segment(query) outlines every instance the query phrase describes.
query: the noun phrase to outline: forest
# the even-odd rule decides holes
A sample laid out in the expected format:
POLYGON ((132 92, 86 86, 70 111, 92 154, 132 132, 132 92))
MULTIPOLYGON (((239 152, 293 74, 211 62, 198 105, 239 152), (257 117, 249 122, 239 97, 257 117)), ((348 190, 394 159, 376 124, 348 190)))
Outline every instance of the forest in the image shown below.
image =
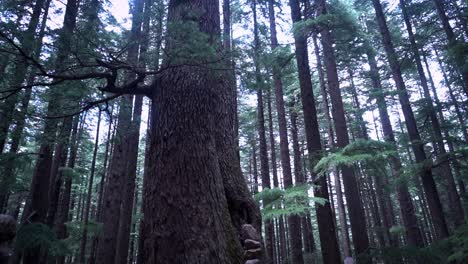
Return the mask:
POLYGON ((462 0, 4 0, 0 0, 0 264, 313 264, 468 263, 468 1, 462 0))

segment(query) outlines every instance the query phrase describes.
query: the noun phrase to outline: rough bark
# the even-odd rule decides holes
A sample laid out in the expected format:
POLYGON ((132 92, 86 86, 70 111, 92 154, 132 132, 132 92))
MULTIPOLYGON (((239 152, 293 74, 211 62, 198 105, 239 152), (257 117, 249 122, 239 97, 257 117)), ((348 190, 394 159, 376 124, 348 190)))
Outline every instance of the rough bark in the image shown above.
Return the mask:
MULTIPOLYGON (((225 159, 238 157, 235 147, 235 137, 221 135, 216 127, 224 125, 217 121, 229 122, 230 136, 234 132, 232 119, 218 113, 230 113, 226 107, 224 73, 204 67, 192 66, 181 66, 166 70, 154 84, 155 88, 152 99, 155 106, 154 117, 157 122, 152 126, 151 148, 148 180, 145 184, 143 213, 145 214, 144 229, 147 234, 141 251, 143 263, 242 263, 243 252, 236 233, 233 215, 250 210, 246 207, 239 212, 227 203, 241 201, 245 203, 245 196, 233 196, 239 193, 235 186, 227 183, 239 181, 244 192, 248 194, 246 185, 241 176, 240 167, 225 159), (228 175, 228 169, 240 168, 237 175, 228 175), (222 150, 226 150, 221 158, 222 150)), ((207 35, 208 45, 218 45, 220 35, 219 2, 215 0, 193 0, 184 2, 169 1, 168 23, 186 23, 190 20, 199 32, 207 35), (187 17, 183 11, 187 8, 198 11, 194 17, 187 17)), ((181 33, 169 26, 167 34, 168 38, 166 46, 168 54, 178 47, 181 33)), ((238 215, 235 220, 241 221, 252 220, 252 215, 242 217, 238 215)), ((166 57, 164 66, 171 66, 166 57)))

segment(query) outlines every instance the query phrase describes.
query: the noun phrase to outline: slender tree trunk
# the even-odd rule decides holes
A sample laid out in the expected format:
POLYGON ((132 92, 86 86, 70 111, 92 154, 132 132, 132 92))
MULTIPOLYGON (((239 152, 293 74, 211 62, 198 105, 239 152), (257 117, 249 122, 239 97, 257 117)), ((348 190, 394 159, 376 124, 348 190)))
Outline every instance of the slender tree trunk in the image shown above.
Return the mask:
MULTIPOLYGON (((269 88, 267 91, 267 98, 268 118, 269 122, 268 123, 270 147, 271 164, 271 168, 273 179, 273 185, 272 187, 270 181, 270 188, 278 186, 277 178, 278 178, 277 172, 276 161, 276 145, 273 125, 272 102, 272 98, 271 91, 269 88)), ((277 253, 275 243, 276 245, 276 238, 274 230, 274 221, 272 218, 271 222, 272 228, 271 226, 272 239, 271 243, 272 249, 272 263, 276 263, 276 259, 277 253)), ((270 228, 267 225, 266 228, 270 228)), ((269 224, 271 223, 266 223, 269 224)))
MULTIPOLYGON (((379 0, 373 0, 374 8, 376 12, 376 16, 381 34, 383 39, 383 43, 392 72, 392 76, 399 92, 399 98, 403 113, 405 118, 407 130, 411 141, 412 141, 411 146, 415 155, 416 162, 422 165, 426 159, 426 155, 424 151, 424 147, 418 130, 416 121, 410 104, 409 95, 402 77, 401 70, 386 22, 382 7, 379 0)), ((432 219, 436 229, 438 239, 443 239, 449 235, 443 212, 442 207, 435 183, 432 174, 431 169, 423 166, 422 170, 420 174, 425 192, 427 197, 432 219)))
MULTIPOLYGON (((455 149, 453 142, 448 130, 445 118, 443 114, 442 106, 435 86, 427 59, 423 53, 423 58, 430 82, 435 104, 441 125, 441 128, 444 128, 443 131, 445 139, 446 139, 450 154, 454 155, 455 149)), ((466 191, 465 184, 463 181, 461 173, 461 167, 459 162, 457 158, 453 157, 451 161, 452 165, 454 169, 455 179, 457 180, 460 191, 460 197, 466 197, 466 191)), ((459 124, 462 125, 464 124, 459 124)))
POLYGON ((441 131, 441 127, 434 108, 428 85, 427 79, 425 75, 420 56, 409 15, 408 16, 405 0, 400 0, 400 8, 401 8, 409 37, 411 46, 424 94, 426 105, 431 122, 434 134, 433 140, 436 141, 435 150, 440 168, 439 172, 446 182, 448 196, 451 207, 451 211, 454 218, 455 226, 463 225, 464 219, 464 214, 454 178, 452 172, 443 140, 443 136, 441 131))
POLYGON ((437 49, 434 48, 435 55, 439 65, 440 71, 442 72, 445 84, 449 92, 449 97, 455 109, 455 112, 461 128, 463 135, 464 140, 468 142, 468 138, 467 123, 460 108, 459 104, 453 91, 453 89, 449 79, 445 70, 445 68, 441 59, 439 56, 437 49))
MULTIPOLYGON (((402 219, 403 224, 405 228, 405 232, 408 243, 413 246, 423 246, 423 242, 416 218, 415 211, 407 185, 403 182, 398 180, 401 174, 402 165, 399 157, 395 157, 390 159, 392 174, 397 183, 396 188, 397 194, 397 198, 399 202, 402 219)), ((366 43, 366 53, 370 69, 370 76, 373 86, 377 93, 376 100, 383 132, 384 140, 393 144, 396 144, 393 128, 390 120, 386 101, 375 57, 375 52, 371 47, 369 43, 366 43)))
MULTIPOLYGON (((302 160, 301 153, 299 145, 298 132, 298 127, 297 122, 298 116, 296 111, 294 108, 295 102, 293 102, 291 108, 290 112, 291 130, 291 135, 293 150, 294 169, 294 173, 296 184, 303 184, 306 182, 302 165, 302 160)), ((312 254, 315 248, 314 242, 313 231, 309 227, 307 216, 311 212, 306 212, 305 216, 301 216, 302 234, 303 238, 304 252, 307 254, 312 254)), ((310 201, 305 201, 308 203, 310 201)))
MULTIPOLYGON (((60 202, 57 214, 56 222, 55 226, 55 230, 59 239, 65 239, 67 236, 67 232, 65 223, 73 217, 69 213, 71 208, 73 208, 73 201, 71 204, 72 188, 72 177, 66 177, 64 184, 64 189, 60 197, 60 202)), ((72 171, 75 167, 77 157, 79 145, 83 132, 86 119, 86 113, 81 116, 75 116, 71 138, 70 155, 68 162, 68 168, 72 171)), ((61 264, 65 263, 65 259, 64 255, 57 258, 57 264, 61 264)))
MULTIPOLYGON (((15 156, 19 149, 23 135, 23 131, 25 127, 29 104, 32 93, 32 88, 25 90, 21 101, 20 110, 16 117, 16 124, 11 133, 11 142, 8 154, 11 158, 7 159, 4 165, 3 175, 0 179, 0 212, 3 211, 2 205, 6 205, 8 201, 7 197, 10 191, 10 187, 15 181, 14 175, 15 165, 15 156)), ((37 43, 35 47, 34 58, 39 58, 42 49, 48 15, 50 4, 50 0, 46 0, 42 17, 40 31, 37 38, 37 43)), ((30 71, 26 82, 27 85, 32 85, 34 82, 36 77, 34 72, 30 71)), ((6 61, 4 67, 8 66, 6 61)), ((0 154, 2 148, 0 145, 0 154)), ((4 70, 0 70, 1 74, 4 70)))
MULTIPOLYGON (((306 144, 309 155, 310 172, 312 175, 312 182, 320 187, 315 192, 315 196, 329 200, 327 177, 317 177, 314 172, 314 166, 319 160, 321 155, 322 149, 314 97, 312 87, 311 76, 309 67, 307 45, 307 40, 305 36, 297 32, 294 37, 296 49, 296 58, 298 69, 302 104, 304 115, 304 120, 306 135, 306 144)), ((331 207, 329 201, 323 205, 316 205, 315 210, 316 210, 319 233, 322 251, 322 255, 324 263, 337 263, 341 262, 340 253, 333 221, 329 221, 333 218, 331 207)), ((299 3, 297 0, 291 0, 290 2, 292 21, 295 23, 302 21, 299 3)))
MULTIPOLYGON (((283 85, 280 73, 280 69, 274 67, 272 70, 273 72, 273 79, 275 90, 275 98, 278 121, 280 144, 280 157, 283 175, 284 178, 292 179, 291 165, 287 132, 287 127, 285 105, 283 94, 283 85)), ((268 4, 269 16, 270 38, 270 46, 272 50, 276 49, 278 45, 275 16, 274 4, 273 0, 269 0, 268 4)), ((300 232, 298 223, 296 223, 295 229, 292 234, 295 242, 292 249, 292 254, 296 256, 296 259, 294 263, 302 263, 302 245, 299 243, 300 239, 300 232)), ((283 262, 287 259, 287 251, 285 235, 285 230, 283 218, 279 218, 279 235, 281 258, 283 262)), ((293 217, 293 222, 298 220, 294 217, 293 217)))
MULTIPOLYGON (((257 17, 257 5, 256 0, 254 0, 252 6, 254 29, 254 56, 255 74, 257 94, 257 127, 259 143, 260 165, 260 169, 262 184, 262 190, 267 188, 271 189, 271 185, 269 171, 269 167, 267 145, 266 139, 264 110, 263 95, 263 89, 265 89, 260 71, 259 52, 260 47, 257 17)), ((266 249, 267 263, 272 263, 273 257, 273 227, 271 219, 265 222, 265 245, 266 249)), ((263 200, 265 204, 271 202, 268 200, 263 200)))
POLYGON ((94 180, 94 174, 95 174, 97 154, 99 146, 99 136, 101 120, 101 111, 99 111, 96 131, 96 135, 93 153, 91 165, 87 191, 86 196, 85 212, 84 217, 82 237, 80 242, 80 246, 79 263, 85 263, 86 248, 88 227, 87 226, 89 222, 92 192, 94 180))
MULTIPOLYGON (((337 147, 342 148, 349 144, 349 139, 347 125, 345 117, 343 104, 340 89, 333 46, 333 42, 330 30, 326 25, 320 25, 320 31, 324 56, 324 62, 326 70, 329 91, 332 107, 332 114, 334 122, 337 140, 337 147)), ((355 175, 351 167, 345 166, 341 168, 350 221, 351 225, 352 236, 356 253, 358 255, 365 253, 369 247, 369 241, 367 236, 365 222, 361 220, 365 217, 361 201, 359 197, 359 191, 355 175)), ((317 3, 318 15, 326 15, 327 13, 324 0, 319 0, 317 3)))
MULTIPOLYGON (((111 140, 112 142, 111 136, 113 121, 112 114, 113 108, 109 116, 110 120, 108 125, 108 129, 105 148, 103 166, 101 173, 101 177, 99 185, 97 204, 96 216, 95 220, 99 222, 101 221, 102 209, 102 201, 106 176, 107 172, 107 165, 109 157, 110 146, 111 140)), ((88 259, 89 264, 95 264, 97 246, 98 242, 98 236, 93 237, 91 248, 89 260, 88 259)))
POLYGON ((118 235, 116 253, 116 263, 125 264, 127 263, 128 255, 128 250, 130 235, 132 219, 133 205, 135 189, 136 172, 138 159, 139 133, 141 120, 142 104, 143 96, 136 96, 133 111, 132 127, 130 129, 130 139, 128 153, 128 158, 126 172, 126 176, 125 191, 120 214, 120 225, 118 235))
MULTIPOLYGON (((316 58, 319 77, 319 81, 321 93, 323 100, 323 110, 327 126, 328 142, 330 149, 335 149, 335 143, 333 127, 332 120, 330 114, 329 104, 328 99, 328 94, 326 90, 326 86, 325 77, 323 72, 322 61, 318 44, 316 34, 313 34, 312 36, 314 47, 314 51, 316 58)), ((333 170, 334 182, 336 188, 338 208, 338 213, 341 232, 342 246, 344 258, 351 257, 351 250, 348 226, 346 219, 346 214, 343 197, 343 193, 341 187, 341 182, 338 167, 333 170)))

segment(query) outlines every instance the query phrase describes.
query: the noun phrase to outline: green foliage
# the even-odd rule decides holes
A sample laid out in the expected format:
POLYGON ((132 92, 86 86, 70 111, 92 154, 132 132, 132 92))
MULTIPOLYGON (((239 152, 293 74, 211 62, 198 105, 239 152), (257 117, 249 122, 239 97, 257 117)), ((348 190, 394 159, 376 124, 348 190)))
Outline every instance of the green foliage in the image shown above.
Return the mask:
POLYGON ((16 237, 15 246, 16 250, 22 251, 39 247, 43 249, 48 251, 51 256, 64 256, 70 254, 71 252, 64 242, 64 241, 58 239, 54 231, 52 230, 46 225, 39 223, 35 223, 29 224, 23 226, 19 229, 16 237))
POLYGON ((262 215, 264 219, 270 219, 282 216, 297 215, 304 215, 314 207, 310 205, 314 202, 322 205, 328 201, 322 198, 309 196, 308 192, 312 185, 308 184, 302 185, 291 187, 284 190, 277 188, 269 189, 267 188, 255 195, 255 199, 258 201, 263 201, 262 215))
POLYGON ((341 149, 322 158, 317 164, 314 169, 319 175, 323 175, 328 171, 336 167, 345 166, 351 166, 357 163, 376 164, 381 164, 387 162, 389 158, 398 155, 394 145, 389 143, 379 141, 359 139, 351 143, 342 149, 341 149))

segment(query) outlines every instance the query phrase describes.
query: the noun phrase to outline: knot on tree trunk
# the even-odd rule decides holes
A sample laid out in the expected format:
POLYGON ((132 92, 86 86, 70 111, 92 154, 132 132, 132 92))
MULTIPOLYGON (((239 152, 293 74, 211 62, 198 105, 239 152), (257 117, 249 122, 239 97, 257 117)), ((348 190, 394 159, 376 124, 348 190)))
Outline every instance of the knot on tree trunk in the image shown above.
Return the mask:
POLYGON ((253 226, 249 224, 243 224, 241 232, 241 236, 242 244, 244 248, 244 254, 245 264, 256 264, 260 263, 260 259, 262 258, 263 253, 261 240, 261 236, 253 226))

